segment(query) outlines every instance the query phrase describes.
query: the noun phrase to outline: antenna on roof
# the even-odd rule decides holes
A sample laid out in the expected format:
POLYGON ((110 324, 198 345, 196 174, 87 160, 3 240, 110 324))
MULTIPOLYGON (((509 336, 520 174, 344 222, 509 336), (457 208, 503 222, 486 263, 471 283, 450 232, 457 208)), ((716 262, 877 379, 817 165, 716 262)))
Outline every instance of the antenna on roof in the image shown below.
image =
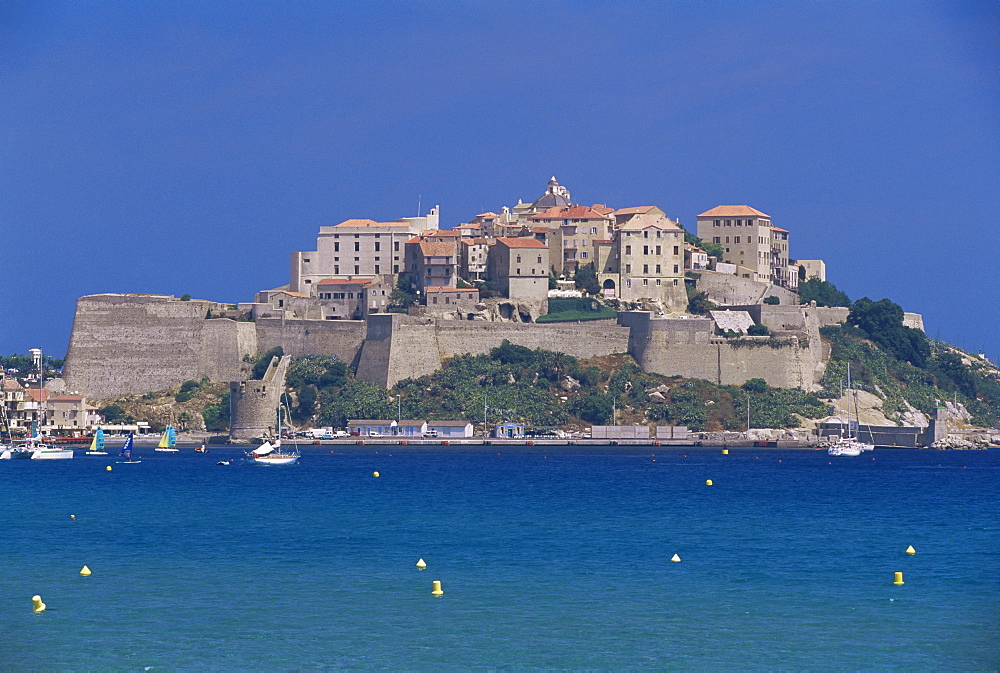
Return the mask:
POLYGON ((420 217, 422 202, 422 195, 418 195, 418 206, 417 217, 420 217))

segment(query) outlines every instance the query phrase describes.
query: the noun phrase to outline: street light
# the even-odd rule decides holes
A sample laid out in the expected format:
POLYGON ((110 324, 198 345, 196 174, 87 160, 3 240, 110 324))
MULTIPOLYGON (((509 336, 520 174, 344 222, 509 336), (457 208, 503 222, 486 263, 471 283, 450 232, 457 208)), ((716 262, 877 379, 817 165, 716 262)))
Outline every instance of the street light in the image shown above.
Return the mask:
POLYGON ((401 421, 401 395, 397 394, 397 426, 401 421))

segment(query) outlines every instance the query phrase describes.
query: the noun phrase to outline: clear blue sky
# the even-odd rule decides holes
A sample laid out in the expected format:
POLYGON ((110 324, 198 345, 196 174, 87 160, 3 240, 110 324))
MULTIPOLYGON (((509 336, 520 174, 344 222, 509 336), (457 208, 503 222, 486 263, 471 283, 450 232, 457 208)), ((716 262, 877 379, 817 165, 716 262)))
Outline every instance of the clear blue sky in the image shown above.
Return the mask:
POLYGON ((748 204, 771 215, 774 223, 791 231, 791 256, 826 259, 829 279, 852 297, 888 298, 924 315, 928 333, 1000 359, 1000 224, 1000 4, 993 2, 183 2, 58 2, 6 0, 0 11, 0 355, 39 347, 57 357, 67 349, 76 297, 99 292, 169 293, 230 302, 251 301, 255 291, 288 283, 290 251, 314 249, 317 228, 350 218, 395 219, 439 203, 448 228, 484 210, 538 197, 553 173, 581 204, 656 205, 694 230, 695 215, 719 204, 748 204))

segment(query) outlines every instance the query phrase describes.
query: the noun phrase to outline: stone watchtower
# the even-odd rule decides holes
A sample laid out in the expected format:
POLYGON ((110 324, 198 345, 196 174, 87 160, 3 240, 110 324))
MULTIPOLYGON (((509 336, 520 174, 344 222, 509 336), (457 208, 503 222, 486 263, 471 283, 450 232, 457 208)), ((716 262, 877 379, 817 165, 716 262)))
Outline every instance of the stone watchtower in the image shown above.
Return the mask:
POLYGON ((230 440, 248 440, 262 436, 273 437, 277 435, 278 409, 285 386, 285 376, 292 356, 273 357, 261 380, 236 381, 230 383, 231 407, 230 440))

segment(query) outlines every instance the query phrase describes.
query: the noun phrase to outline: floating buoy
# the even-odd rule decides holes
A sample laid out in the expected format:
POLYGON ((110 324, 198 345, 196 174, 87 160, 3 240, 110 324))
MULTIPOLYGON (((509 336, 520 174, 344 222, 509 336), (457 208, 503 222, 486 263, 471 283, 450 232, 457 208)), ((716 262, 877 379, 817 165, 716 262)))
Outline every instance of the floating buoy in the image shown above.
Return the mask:
POLYGON ((728 455, 729 454, 729 450, 727 449, 722 449, 721 453, 724 455, 728 455))
POLYGON ((713 481, 711 479, 709 479, 704 483, 708 486, 712 486, 713 485, 713 481))
POLYGON ((92 573, 88 566, 84 565, 82 569, 80 571, 80 575, 84 576, 88 576, 92 574, 92 573))
POLYGON ((443 596, 443 591, 441 588, 441 581, 432 581, 432 595, 440 597, 443 596))
POLYGON ((112 467, 109 465, 105 467, 106 471, 112 471, 112 467))
POLYGON ((421 570, 425 569, 427 567, 425 561, 421 558, 416 562, 416 567, 421 570))
POLYGON ((378 471, 374 471, 373 473, 373 477, 377 478, 380 477, 380 473, 378 471))
POLYGON ((681 559, 678 554, 675 553, 670 560, 673 562, 681 562, 681 559))
POLYGON ((916 553, 914 547, 910 544, 905 551, 906 554, 912 555, 916 553))
POLYGON ((72 515, 71 513, 70 518, 72 520, 76 520, 76 519, 75 515, 72 515))
POLYGON ((32 597, 33 607, 33 611, 36 613, 40 613, 46 609, 46 605, 42 601, 40 595, 35 595, 32 597))
POLYGON ((903 576, 903 572, 894 572, 894 585, 904 585, 903 576))

